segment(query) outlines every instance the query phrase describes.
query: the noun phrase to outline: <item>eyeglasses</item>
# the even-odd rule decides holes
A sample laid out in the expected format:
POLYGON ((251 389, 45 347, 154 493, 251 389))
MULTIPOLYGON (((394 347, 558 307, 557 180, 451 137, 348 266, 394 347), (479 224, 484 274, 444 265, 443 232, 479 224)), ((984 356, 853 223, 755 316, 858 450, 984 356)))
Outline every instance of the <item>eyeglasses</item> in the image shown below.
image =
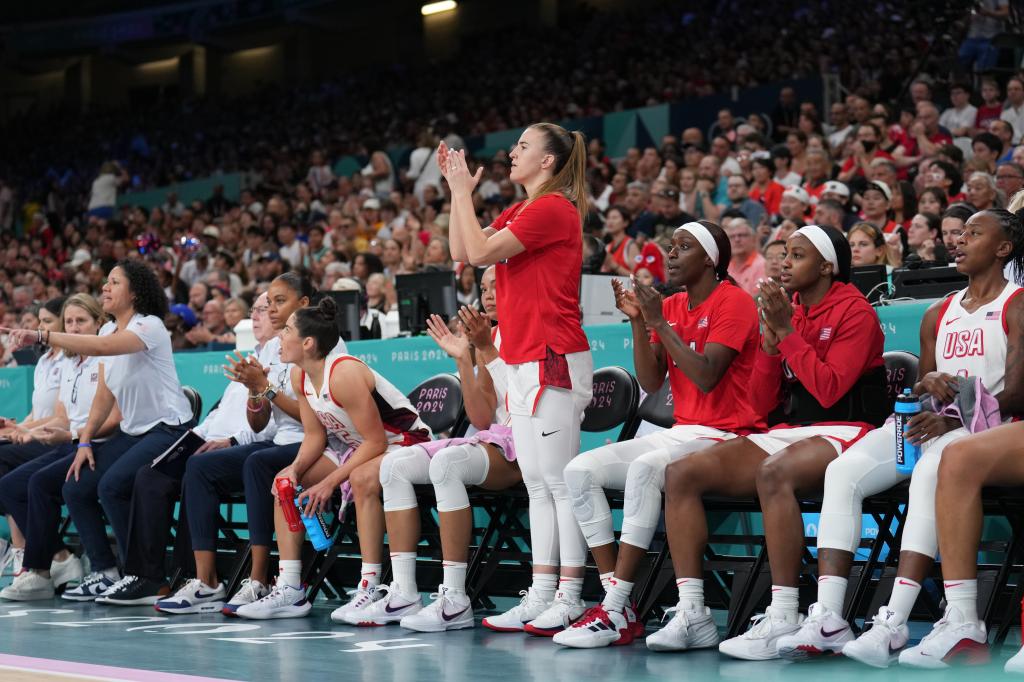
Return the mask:
POLYGON ((1024 176, 1015 174, 1007 174, 1003 173, 1005 174, 995 176, 997 181, 999 180, 1016 179, 1024 179, 1024 176))
POLYGON ((81 377, 84 370, 84 366, 79 369, 74 381, 71 396, 71 403, 73 404, 77 403, 77 398, 78 382, 81 377))
POLYGON ((258 314, 262 315, 267 313, 269 309, 269 306, 255 306, 251 309, 253 314, 258 314))

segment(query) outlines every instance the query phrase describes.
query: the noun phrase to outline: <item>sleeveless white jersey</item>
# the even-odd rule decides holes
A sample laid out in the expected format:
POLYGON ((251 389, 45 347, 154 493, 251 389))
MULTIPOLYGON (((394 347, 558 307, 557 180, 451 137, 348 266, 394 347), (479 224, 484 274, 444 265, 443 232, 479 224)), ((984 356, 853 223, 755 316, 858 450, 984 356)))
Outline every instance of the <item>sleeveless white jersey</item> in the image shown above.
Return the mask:
POLYGON ((936 327, 936 370, 955 376, 966 376, 979 377, 987 390, 994 395, 1003 390, 1007 348, 1006 309, 1011 299, 1021 291, 1021 287, 1008 281, 998 298, 982 306, 972 313, 967 312, 961 305, 966 289, 953 294, 940 312, 936 327))
MULTIPOLYGON (((386 379, 370 367, 376 383, 372 395, 381 418, 390 445, 409 445, 430 440, 432 436, 430 429, 419 417, 417 412, 405 395, 386 379)), ((329 387, 330 376, 334 367, 341 362, 350 361, 362 363, 359 359, 345 353, 333 353, 325 359, 323 386, 316 388, 308 376, 303 371, 302 380, 303 391, 310 406, 328 433, 350 447, 358 447, 364 441, 344 407, 334 399, 329 387)))

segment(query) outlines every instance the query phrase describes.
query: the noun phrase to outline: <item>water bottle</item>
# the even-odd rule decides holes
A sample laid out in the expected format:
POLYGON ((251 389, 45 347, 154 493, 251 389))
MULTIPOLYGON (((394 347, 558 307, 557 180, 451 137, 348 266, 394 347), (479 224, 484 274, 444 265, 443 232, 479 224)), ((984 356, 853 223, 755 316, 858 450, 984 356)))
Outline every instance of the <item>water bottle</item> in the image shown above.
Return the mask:
POLYGON ((287 478, 276 478, 275 483, 278 500, 281 506, 283 514, 291 532, 296 533, 302 530, 302 524, 300 520, 300 514, 297 510, 296 491, 291 481, 287 478))
POLYGON ((921 412, 921 406, 918 396, 912 394, 911 388, 907 388, 897 397, 894 410, 895 422, 896 468, 899 473, 905 475, 910 475, 921 454, 920 446, 912 443, 906 439, 904 433, 907 425, 913 416, 921 412))
MULTIPOLYGON (((306 528, 307 534, 316 551, 323 551, 331 547, 334 539, 330 536, 328 527, 321 512, 317 512, 310 516, 301 512, 301 519, 306 528)), ((299 485, 295 499, 295 507, 301 510, 303 506, 301 493, 302 489, 299 485)))

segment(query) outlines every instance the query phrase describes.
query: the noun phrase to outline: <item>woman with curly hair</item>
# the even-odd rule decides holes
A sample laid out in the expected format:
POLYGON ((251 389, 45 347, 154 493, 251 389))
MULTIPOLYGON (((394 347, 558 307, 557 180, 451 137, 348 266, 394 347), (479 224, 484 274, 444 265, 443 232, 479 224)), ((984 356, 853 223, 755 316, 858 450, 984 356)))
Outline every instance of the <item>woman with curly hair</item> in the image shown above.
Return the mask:
MULTIPOLYGON (((119 574, 116 560, 107 540, 104 513, 113 528, 122 557, 126 554, 131 496, 136 472, 180 438, 190 428, 193 418, 189 402, 183 394, 172 356, 171 344, 162 319, 167 312, 167 301, 154 272, 140 261, 122 260, 111 270, 102 290, 101 302, 104 313, 113 318, 96 336, 41 331, 9 330, 18 347, 37 342, 80 355, 100 357, 98 385, 85 427, 79 429, 75 451, 34 474, 29 485, 29 512, 59 514, 61 503, 66 503, 97 577, 63 594, 70 600, 91 600, 103 594, 126 596, 136 585, 117 582, 119 574), (102 443, 92 443, 92 437, 100 432, 116 404, 121 410, 120 432, 102 443)), ((36 544, 48 545, 50 539, 28 535, 24 568, 48 570, 53 554, 48 546, 36 552, 36 544)), ((148 596, 151 604, 160 595, 135 595, 135 599, 148 596)))

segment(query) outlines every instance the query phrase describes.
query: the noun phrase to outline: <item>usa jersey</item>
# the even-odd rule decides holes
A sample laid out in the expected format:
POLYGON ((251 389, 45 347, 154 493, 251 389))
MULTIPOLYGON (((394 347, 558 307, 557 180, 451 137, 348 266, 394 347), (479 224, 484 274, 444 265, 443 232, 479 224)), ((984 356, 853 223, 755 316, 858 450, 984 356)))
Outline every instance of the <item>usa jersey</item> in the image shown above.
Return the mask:
POLYGON ((1003 390, 1007 347, 1007 335, 1006 310, 1010 302, 1023 289, 1012 282, 1008 282, 997 298, 972 312, 966 311, 961 304, 966 288, 949 297, 940 312, 936 325, 936 341, 935 358, 937 371, 956 376, 966 376, 979 377, 987 390, 994 395, 1003 390))
MULTIPOLYGON (((428 440, 432 437, 430 429, 419 417, 418 413, 403 393, 370 367, 375 383, 372 396, 385 430, 389 445, 410 445, 428 440)), ((359 433, 346 410, 331 394, 329 385, 331 372, 338 363, 349 361, 362 363, 359 359, 345 353, 333 353, 325 359, 323 387, 315 388, 308 376, 303 371, 302 380, 303 391, 310 406, 328 433, 350 447, 357 447, 363 443, 364 437, 359 433)))

